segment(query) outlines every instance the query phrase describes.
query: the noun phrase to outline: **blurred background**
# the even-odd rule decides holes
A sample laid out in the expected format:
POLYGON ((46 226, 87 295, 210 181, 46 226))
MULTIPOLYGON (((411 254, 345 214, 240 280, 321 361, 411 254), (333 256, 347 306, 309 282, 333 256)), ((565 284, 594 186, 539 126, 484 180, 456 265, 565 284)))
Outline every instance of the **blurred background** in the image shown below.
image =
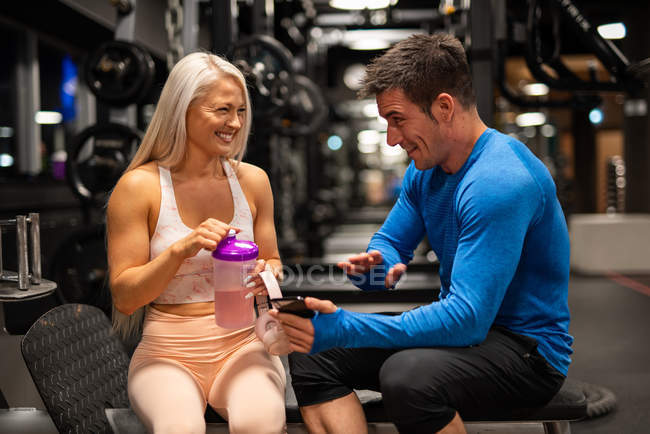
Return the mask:
MULTIPOLYGON (((41 313, 61 303, 78 302, 97 305, 110 315, 111 302, 106 280, 104 214, 107 197, 138 145, 152 115, 169 70, 182 55, 201 49, 225 56, 245 71, 253 104, 254 124, 245 161, 261 166, 270 176, 275 202, 275 219, 282 260, 295 275, 316 264, 326 276, 317 284, 286 282, 285 293, 321 295, 371 311, 383 300, 381 294, 361 300, 353 288, 338 275, 333 263, 363 250, 399 195, 402 176, 409 162, 403 149, 386 145, 386 124, 378 115, 375 100, 355 97, 366 64, 398 41, 416 33, 451 32, 464 43, 472 71, 479 113, 486 124, 522 141, 544 162, 553 177, 572 237, 572 269, 577 276, 633 276, 637 292, 650 292, 650 139, 647 82, 650 65, 650 2, 631 0, 131 0, 21 0, 0 3, 0 220, 32 212, 40 213, 40 247, 43 277, 56 283, 56 290, 46 298, 3 304, 2 313, 7 333, 21 336, 41 313)), ((434 300, 438 284, 436 256, 424 239, 417 250, 406 281, 399 286, 405 308, 434 300)), ((3 269, 17 270, 16 231, 2 226, 3 269)))

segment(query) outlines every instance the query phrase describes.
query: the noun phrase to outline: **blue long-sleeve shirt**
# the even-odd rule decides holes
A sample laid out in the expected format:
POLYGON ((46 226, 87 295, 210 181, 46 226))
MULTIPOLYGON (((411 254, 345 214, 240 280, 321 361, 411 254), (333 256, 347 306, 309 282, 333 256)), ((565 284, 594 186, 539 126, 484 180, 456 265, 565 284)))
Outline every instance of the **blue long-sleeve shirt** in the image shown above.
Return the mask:
POLYGON ((569 273, 569 240, 565 219, 556 196, 555 185, 547 169, 523 143, 489 128, 480 136, 467 160, 458 172, 448 175, 438 166, 421 172, 411 163, 405 174, 401 194, 382 227, 371 239, 367 250, 380 250, 384 260, 370 274, 350 279, 363 290, 384 289, 384 273, 398 263, 407 264, 412 258, 414 250, 426 234, 440 262, 439 270, 441 282, 440 300, 396 316, 348 312, 340 309, 335 314, 318 314, 313 320, 315 335, 312 353, 335 347, 371 347, 394 348, 450 346, 459 347, 477 344, 484 340, 491 326, 498 325, 537 339, 539 353, 559 371, 566 375, 570 361, 572 338, 568 333, 569 313, 567 298, 569 273))

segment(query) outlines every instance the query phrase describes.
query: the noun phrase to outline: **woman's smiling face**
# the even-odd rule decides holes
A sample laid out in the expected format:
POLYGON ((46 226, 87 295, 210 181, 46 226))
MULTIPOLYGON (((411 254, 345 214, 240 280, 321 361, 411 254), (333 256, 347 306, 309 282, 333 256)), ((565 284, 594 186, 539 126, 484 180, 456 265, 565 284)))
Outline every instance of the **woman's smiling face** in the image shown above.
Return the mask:
POLYGON ((244 92, 234 77, 224 76, 217 81, 207 94, 193 103, 187 111, 186 119, 188 148, 200 150, 210 156, 219 156, 232 155, 233 140, 244 124, 246 113, 246 109, 244 92))

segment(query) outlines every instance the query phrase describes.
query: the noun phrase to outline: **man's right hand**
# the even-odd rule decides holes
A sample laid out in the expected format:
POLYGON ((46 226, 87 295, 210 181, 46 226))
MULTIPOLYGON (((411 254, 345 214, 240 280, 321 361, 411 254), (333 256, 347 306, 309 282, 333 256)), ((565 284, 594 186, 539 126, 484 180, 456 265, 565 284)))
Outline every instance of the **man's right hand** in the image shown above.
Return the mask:
MULTIPOLYGON (((379 251, 374 250, 349 257, 347 262, 340 262, 336 265, 349 275, 359 275, 367 273, 375 266, 383 262, 383 257, 379 251)), ((388 272, 385 279, 385 284, 386 288, 391 288, 406 270, 406 265, 402 263, 396 263, 388 272)))

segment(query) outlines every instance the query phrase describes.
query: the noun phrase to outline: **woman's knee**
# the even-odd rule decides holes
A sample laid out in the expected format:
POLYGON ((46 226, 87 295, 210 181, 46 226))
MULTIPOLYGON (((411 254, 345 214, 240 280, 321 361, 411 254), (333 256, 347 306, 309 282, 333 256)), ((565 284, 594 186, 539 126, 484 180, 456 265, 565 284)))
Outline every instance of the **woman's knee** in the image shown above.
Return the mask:
POLYGON ((205 434, 206 430, 205 418, 186 417, 185 415, 175 415, 172 417, 160 417, 156 420, 153 421, 153 434, 205 434))
POLYGON ((239 410, 229 409, 228 416, 229 432, 232 434, 275 434, 286 432, 286 424, 284 400, 278 402, 270 402, 256 403, 239 410))

